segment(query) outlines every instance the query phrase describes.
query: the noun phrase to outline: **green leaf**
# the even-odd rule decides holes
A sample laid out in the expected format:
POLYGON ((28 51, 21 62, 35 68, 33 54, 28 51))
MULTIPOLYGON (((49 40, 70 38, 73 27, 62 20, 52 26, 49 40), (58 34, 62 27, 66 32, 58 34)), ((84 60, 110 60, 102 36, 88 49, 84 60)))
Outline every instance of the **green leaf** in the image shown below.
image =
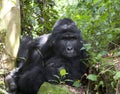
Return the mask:
POLYGON ((60 82, 56 80, 48 80, 49 82, 54 83, 58 83, 59 85, 60 82))
POLYGON ((88 79, 92 81, 97 81, 98 76, 94 74, 90 74, 87 76, 87 80, 88 79))
POLYGON ((58 79, 59 79, 61 78, 57 75, 52 75, 58 79))
POLYGON ((91 49, 91 44, 84 44, 82 48, 79 50, 83 50, 86 49, 87 51, 91 49))
POLYGON ((120 56, 120 52, 116 52, 115 55, 116 56, 120 56))
POLYGON ((99 53, 95 58, 98 60, 100 60, 102 56, 103 55, 99 53))
POLYGON ((66 82, 73 82, 73 80, 67 79, 63 80, 66 82))
POLYGON ((67 74, 66 69, 62 68, 61 70, 60 68, 60 74, 61 76, 65 76, 67 74))
POLYGON ((110 39, 113 37, 112 34, 109 34, 106 36, 110 39))
POLYGON ((114 77, 115 81, 116 80, 120 79, 120 71, 116 72, 116 73, 114 77))
POLYGON ((102 56, 108 54, 108 52, 106 51, 101 51, 100 53, 102 56))
POLYGON ((100 81, 99 84, 99 86, 104 86, 104 82, 102 81, 100 81))
POLYGON ((96 35, 101 35, 101 32, 97 32, 96 35))
POLYGON ((80 80, 76 81, 73 83, 73 86, 77 87, 77 88, 81 86, 80 80))

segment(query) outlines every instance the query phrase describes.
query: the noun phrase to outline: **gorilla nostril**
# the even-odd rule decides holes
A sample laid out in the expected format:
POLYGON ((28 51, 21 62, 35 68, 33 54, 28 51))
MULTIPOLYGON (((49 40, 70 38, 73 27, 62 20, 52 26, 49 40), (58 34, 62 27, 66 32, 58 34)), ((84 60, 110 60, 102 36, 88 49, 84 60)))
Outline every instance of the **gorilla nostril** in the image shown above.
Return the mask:
POLYGON ((72 51, 74 49, 71 47, 67 47, 67 51, 72 51))

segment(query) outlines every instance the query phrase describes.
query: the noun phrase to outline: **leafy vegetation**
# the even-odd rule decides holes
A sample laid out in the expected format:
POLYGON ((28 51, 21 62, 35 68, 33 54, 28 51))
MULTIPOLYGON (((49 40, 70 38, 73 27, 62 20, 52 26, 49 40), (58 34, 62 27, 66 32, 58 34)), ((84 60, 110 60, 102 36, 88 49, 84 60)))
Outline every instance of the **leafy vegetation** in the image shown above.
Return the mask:
MULTIPOLYGON (((77 25, 81 31, 85 39, 89 43, 85 45, 85 49, 87 49, 90 54, 90 62, 88 65, 90 68, 90 74, 86 77, 89 81, 87 90, 87 94, 104 94, 106 91, 106 94, 119 94, 120 92, 119 88, 117 87, 120 87, 120 58, 119 59, 120 53, 120 18, 119 20, 120 14, 120 1, 118 0, 113 0, 115 1, 109 0, 53 0, 20 0, 21 8, 21 19, 22 27, 21 25, 22 31, 22 35, 27 34, 34 37, 38 36, 45 33, 49 33, 52 29, 53 24, 54 24, 57 19, 67 17, 73 19, 77 24, 77 25)), ((1 50, 4 46, 3 41, 4 35, 0 35, 0 51, 2 54, 1 50)), ((80 81, 76 82, 75 82, 74 86, 79 87, 81 86, 80 81)), ((66 70, 62 70, 61 72, 61 76, 66 74, 66 70)), ((0 87, 2 82, 0 80, 0 87)))
POLYGON ((90 74, 86 77, 90 80, 89 83, 88 87, 89 89, 87 93, 90 94, 94 94, 98 93, 99 94, 104 94, 106 91, 106 94, 114 94, 119 92, 119 90, 117 90, 117 83, 119 83, 119 71, 116 67, 116 65, 119 61, 119 59, 113 56, 116 54, 119 54, 120 52, 120 37, 117 36, 120 36, 120 22, 118 17, 120 16, 120 1, 118 0, 113 1, 109 0, 75 0, 75 3, 74 1, 64 0, 65 5, 64 3, 63 5, 63 1, 56 0, 60 2, 57 4, 63 8, 63 10, 60 10, 58 9, 62 15, 61 17, 67 17, 71 18, 76 21, 76 22, 80 29, 82 33, 84 38, 88 41, 88 44, 84 46, 87 49, 91 56, 90 58, 90 62, 88 66, 90 67, 90 74), (110 56, 113 57, 115 58, 110 58, 110 56), (112 50, 115 49, 117 50, 112 50), (105 57, 107 58, 102 58, 105 57), (63 11, 64 9, 64 13, 63 11))
POLYGON ((21 25, 22 31, 21 29, 22 33, 23 34, 27 34, 31 36, 35 37, 42 34, 47 33, 49 33, 50 32, 53 25, 58 17, 57 12, 53 7, 54 7, 55 3, 51 0, 21 0, 21 16, 22 20, 21 18, 22 27, 21 25))

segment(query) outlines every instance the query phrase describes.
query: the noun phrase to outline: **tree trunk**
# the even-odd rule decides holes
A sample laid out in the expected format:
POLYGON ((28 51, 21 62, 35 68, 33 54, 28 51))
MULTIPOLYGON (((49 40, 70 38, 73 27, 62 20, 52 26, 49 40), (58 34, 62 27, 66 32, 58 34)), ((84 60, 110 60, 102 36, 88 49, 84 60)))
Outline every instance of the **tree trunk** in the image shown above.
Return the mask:
POLYGON ((0 17, 1 21, 1 23, 2 27, 1 25, 0 31, 4 31, 2 30, 6 31, 5 42, 5 53, 3 57, 2 56, 2 60, 8 60, 8 63, 10 66, 11 69, 14 65, 14 61, 17 55, 19 45, 20 33, 20 9, 19 0, 0 0, 0 7, 1 19, 0 17))

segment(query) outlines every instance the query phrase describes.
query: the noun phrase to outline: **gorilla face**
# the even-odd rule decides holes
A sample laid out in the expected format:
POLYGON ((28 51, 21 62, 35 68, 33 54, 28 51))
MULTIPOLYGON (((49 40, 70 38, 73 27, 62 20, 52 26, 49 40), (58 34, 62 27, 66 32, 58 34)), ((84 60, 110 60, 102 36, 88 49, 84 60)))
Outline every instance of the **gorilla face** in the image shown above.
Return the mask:
POLYGON ((55 41, 58 41, 54 44, 55 50, 58 50, 56 51, 59 55, 61 53, 62 56, 69 57, 73 57, 77 56, 80 49, 80 44, 79 46, 80 43, 77 37, 78 36, 73 35, 69 34, 71 35, 65 34, 59 39, 55 41))

